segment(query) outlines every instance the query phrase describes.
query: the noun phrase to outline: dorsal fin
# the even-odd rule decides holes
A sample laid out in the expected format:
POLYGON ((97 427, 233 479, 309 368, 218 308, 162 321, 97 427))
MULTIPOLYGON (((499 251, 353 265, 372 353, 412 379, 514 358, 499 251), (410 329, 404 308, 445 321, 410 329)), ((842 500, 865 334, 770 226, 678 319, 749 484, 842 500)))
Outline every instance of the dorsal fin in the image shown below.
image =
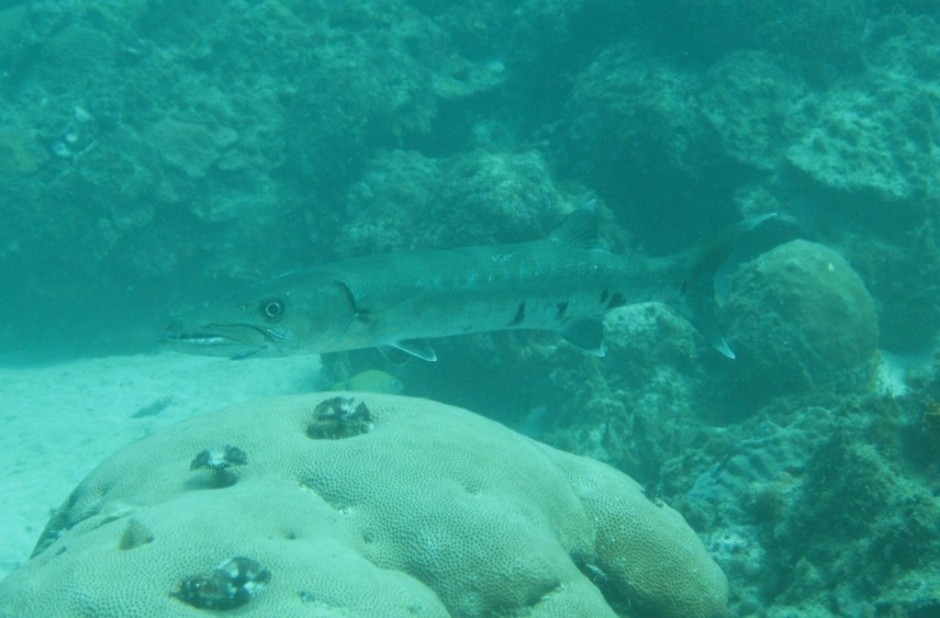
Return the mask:
POLYGON ((587 249, 594 249, 599 247, 598 224, 596 200, 591 200, 586 202, 577 210, 566 218, 548 237, 550 241, 587 249))

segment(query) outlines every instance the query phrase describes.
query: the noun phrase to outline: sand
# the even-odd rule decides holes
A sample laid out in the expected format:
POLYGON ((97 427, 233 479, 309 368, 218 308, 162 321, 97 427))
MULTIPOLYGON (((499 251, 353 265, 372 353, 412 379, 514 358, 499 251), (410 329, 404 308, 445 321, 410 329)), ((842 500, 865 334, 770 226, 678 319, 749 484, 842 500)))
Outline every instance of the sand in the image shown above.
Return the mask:
POLYGON ((40 366, 32 365, 0 364, 0 580, 27 560, 53 509, 57 508, 96 465, 118 449, 162 427, 231 404, 260 397, 315 390, 319 366, 318 356, 309 356, 284 359, 257 359, 241 362, 215 358, 165 354, 89 358, 40 366))

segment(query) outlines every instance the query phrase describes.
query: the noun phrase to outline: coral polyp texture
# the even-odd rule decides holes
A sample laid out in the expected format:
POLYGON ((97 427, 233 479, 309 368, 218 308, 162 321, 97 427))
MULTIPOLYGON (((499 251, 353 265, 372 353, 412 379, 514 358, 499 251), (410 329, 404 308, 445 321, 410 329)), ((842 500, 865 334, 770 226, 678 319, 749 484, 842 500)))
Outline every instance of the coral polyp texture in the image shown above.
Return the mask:
POLYGON ((708 618, 726 613, 726 579, 682 517, 660 501, 650 500, 635 481, 602 463, 554 450, 473 413, 430 401, 393 396, 320 393, 251 402, 192 419, 149 436, 110 457, 85 479, 50 520, 29 563, 0 583, 0 617, 57 617, 195 616, 224 613, 261 616, 604 616, 708 618), (230 485, 211 483, 189 471, 195 454, 237 443, 241 463, 230 485), (354 422, 356 431, 338 431, 333 424, 354 422), (327 422, 331 431, 310 430, 327 422), (342 408, 354 414, 325 414, 342 408))

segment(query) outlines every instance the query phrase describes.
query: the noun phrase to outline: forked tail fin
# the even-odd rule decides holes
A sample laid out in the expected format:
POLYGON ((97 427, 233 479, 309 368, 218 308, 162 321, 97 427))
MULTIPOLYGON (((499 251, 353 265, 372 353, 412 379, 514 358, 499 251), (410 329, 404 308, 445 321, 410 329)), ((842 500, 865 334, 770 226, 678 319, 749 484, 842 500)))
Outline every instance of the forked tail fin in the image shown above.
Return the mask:
POLYGON ((684 267, 684 277, 680 286, 680 297, 672 306, 697 329, 711 346, 728 358, 734 359, 735 355, 721 334, 717 320, 715 300, 714 277, 719 268, 724 264, 738 239, 766 220, 774 217, 777 213, 768 213, 747 218, 725 230, 718 235, 697 245, 683 254, 680 259, 684 267))

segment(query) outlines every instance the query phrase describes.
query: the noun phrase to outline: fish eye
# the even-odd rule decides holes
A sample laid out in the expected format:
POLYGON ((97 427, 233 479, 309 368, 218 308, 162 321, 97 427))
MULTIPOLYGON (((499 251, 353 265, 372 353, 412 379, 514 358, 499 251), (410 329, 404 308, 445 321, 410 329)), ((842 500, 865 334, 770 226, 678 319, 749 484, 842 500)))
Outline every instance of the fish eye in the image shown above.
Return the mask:
POLYGON ((261 303, 259 307, 260 313, 262 317, 269 321, 276 321, 283 317, 285 310, 285 303, 279 299, 269 299, 261 303))

